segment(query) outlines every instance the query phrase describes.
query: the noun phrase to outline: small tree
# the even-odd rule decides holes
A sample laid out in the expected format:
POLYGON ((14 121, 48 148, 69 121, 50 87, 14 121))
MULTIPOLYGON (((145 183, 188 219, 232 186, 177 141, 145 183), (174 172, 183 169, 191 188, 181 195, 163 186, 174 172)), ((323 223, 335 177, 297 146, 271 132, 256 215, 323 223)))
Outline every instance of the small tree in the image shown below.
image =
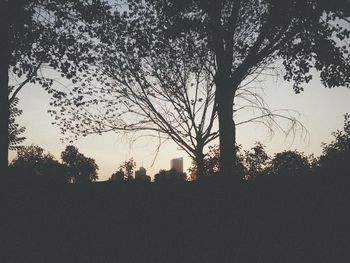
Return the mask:
POLYGON ((72 146, 67 146, 65 150, 61 154, 61 158, 63 162, 67 167, 68 171, 69 181, 73 183, 88 183, 94 181, 98 179, 97 173, 98 167, 94 159, 85 157, 84 155, 80 153, 76 147, 72 146))
POLYGON ((124 179, 125 181, 129 181, 133 180, 134 169, 136 168, 136 163, 133 158, 131 158, 128 160, 123 162, 119 167, 119 171, 122 171, 124 175, 124 179))
POLYGON ((246 175, 247 179, 256 178, 254 177, 260 176, 265 174, 265 169, 267 165, 270 158, 269 157, 265 151, 265 146, 260 143, 261 142, 256 142, 254 146, 249 150, 251 151, 245 151, 244 158, 244 162, 246 171, 246 175))
POLYGON ((134 174, 134 170, 136 167, 136 163, 133 158, 129 158, 131 159, 125 161, 119 166, 119 170, 112 174, 112 175, 110 178, 111 181, 115 181, 119 182, 126 181, 131 181, 134 179, 133 174, 134 174))

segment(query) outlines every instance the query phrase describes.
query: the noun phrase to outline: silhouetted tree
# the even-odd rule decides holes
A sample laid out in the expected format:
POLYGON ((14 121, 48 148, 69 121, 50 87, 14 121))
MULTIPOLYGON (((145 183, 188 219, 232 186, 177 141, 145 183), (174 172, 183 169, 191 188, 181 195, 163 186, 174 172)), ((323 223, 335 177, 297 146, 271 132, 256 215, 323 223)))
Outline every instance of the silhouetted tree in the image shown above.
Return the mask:
MULTIPOLYGON (((195 52, 203 52, 206 58, 212 58, 210 65, 215 65, 213 73, 216 88, 215 92, 220 132, 220 167, 222 174, 228 175, 232 174, 236 156, 235 151, 235 123, 233 119, 235 95, 247 78, 254 72, 266 69, 275 62, 281 62, 284 68, 284 80, 294 81, 294 89, 296 93, 302 91, 302 84, 310 81, 312 77, 310 70, 313 68, 320 72, 321 81, 327 87, 345 86, 349 87, 350 81, 350 65, 348 57, 348 43, 342 40, 348 39, 350 34, 349 30, 344 24, 344 20, 349 21, 350 12, 349 1, 345 0, 328 1, 312 0, 308 1, 300 0, 264 0, 260 1, 224 0, 213 1, 199 0, 179 1, 175 0, 163 1, 139 1, 135 0, 128 6, 131 10, 127 15, 137 25, 137 21, 147 21, 146 33, 151 33, 152 27, 161 32, 171 40, 181 39, 183 35, 190 36, 188 41, 193 43, 195 52)), ((149 43, 145 42, 144 50, 149 43)), ((139 30, 146 30, 142 26, 139 30)))
POLYGON ((187 177, 186 173, 181 173, 177 172, 173 167, 173 169, 167 170, 162 169, 154 176, 154 180, 156 183, 177 182, 182 182, 186 181, 187 177))
POLYGON ((9 168, 9 174, 14 177, 19 178, 23 180, 32 180, 45 181, 57 183, 67 183, 68 181, 67 170, 65 166, 57 161, 51 154, 45 154, 43 149, 41 147, 34 145, 25 147, 21 147, 17 149, 17 155, 15 159, 10 163, 9 168))
POLYGON ((1 19, 0 28, 0 128, 0 175, 6 174, 8 163, 10 103, 16 98, 19 91, 28 83, 38 83, 59 99, 65 94, 50 88, 53 81, 42 74, 41 68, 44 64, 46 68, 56 69, 69 79, 77 79, 79 73, 85 69, 88 62, 93 59, 93 55, 89 50, 91 40, 87 41, 87 36, 96 37, 97 33, 92 28, 97 18, 103 21, 105 16, 109 14, 109 10, 102 0, 91 1, 75 0, 62 1, 58 0, 35 0, 31 1, 21 0, 1 0, 0 5, 0 15, 1 19), (17 79, 10 94, 11 87, 9 75, 17 79))
POLYGON ((255 178, 255 177, 264 175, 266 174, 265 170, 269 160, 270 159, 268 155, 265 151, 265 146, 260 143, 261 142, 256 142, 254 146, 249 150, 251 151, 245 151, 244 156, 244 165, 246 170, 245 173, 247 179, 255 178))
POLYGON ((328 144, 323 143, 323 152, 319 159, 319 164, 321 171, 327 174, 332 175, 341 174, 348 175, 350 171, 350 114, 345 114, 344 126, 343 130, 338 130, 332 133, 334 140, 328 144))
MULTIPOLYGON (((208 152, 206 154, 204 160, 204 167, 205 169, 204 176, 215 176, 220 175, 220 153, 218 144, 213 146, 209 146, 208 152)), ((244 174, 246 169, 245 168, 243 162, 244 164, 244 157, 241 151, 242 146, 238 145, 237 147, 236 145, 236 152, 237 156, 236 158, 235 171, 241 176, 239 177, 243 177, 244 174)), ((190 169, 189 167, 190 176, 192 180, 197 180, 197 174, 196 163, 192 162, 190 169)))
POLYGON ((26 138, 22 136, 21 135, 25 132, 26 128, 24 127, 20 127, 18 123, 16 123, 16 118, 20 116, 21 115, 23 111, 18 109, 17 105, 20 99, 16 98, 10 103, 10 109, 9 130, 8 134, 9 138, 9 150, 14 150, 18 149, 26 138))
MULTIPOLYGON (((219 136, 216 123, 217 109, 217 102, 215 96, 214 78, 217 66, 213 55, 208 46, 197 46, 201 39, 197 39, 198 33, 194 31, 187 31, 173 37, 163 30, 164 26, 169 29, 170 25, 161 19, 161 15, 136 1, 129 1, 129 6, 122 9, 123 14, 116 13, 115 19, 103 24, 100 29, 105 35, 101 42, 96 43, 96 53, 100 55, 90 73, 94 78, 87 77, 87 81, 74 88, 74 93, 56 103, 63 106, 63 112, 52 111, 64 132, 72 132, 75 136, 112 131, 119 131, 130 132, 140 131, 150 136, 158 137, 160 146, 163 139, 171 139, 194 160, 198 180, 204 173, 204 148, 219 136), (95 85, 97 80, 103 85, 95 85)), ((243 87, 234 95, 246 104, 237 106, 236 111, 248 108, 258 109, 259 115, 241 122, 240 124, 259 120, 264 122, 271 128, 275 117, 289 119, 294 126, 297 122, 294 117, 287 117, 270 110, 265 104, 261 96, 247 87, 243 87)), ((250 73, 252 80, 255 79, 259 72, 250 73)))
POLYGON ((275 154, 271 160, 269 165, 266 169, 269 174, 272 175, 291 176, 295 176, 304 175, 310 172, 311 166, 310 162, 307 156, 295 150, 291 151, 284 151, 280 153, 275 154))
MULTIPOLYGON (((105 31, 107 44, 100 43, 97 51, 101 56, 94 69, 94 73, 101 85, 94 85, 94 81, 76 88, 76 93, 83 94, 89 89, 94 94, 72 104, 77 94, 67 97, 63 107, 70 110, 59 113, 60 123, 64 131, 68 130, 74 134, 83 135, 112 131, 134 132, 141 131, 143 135, 159 138, 159 146, 164 140, 171 139, 183 150, 187 152, 196 163, 199 175, 203 173, 204 147, 210 142, 218 137, 217 129, 213 128, 216 115, 214 97, 213 80, 203 56, 197 54, 190 40, 193 36, 184 36, 178 40, 165 39, 163 35, 151 33, 145 27, 143 33, 139 36, 138 26, 133 26, 132 18, 124 17, 125 25, 111 23, 105 31), (83 103, 84 109, 78 106, 83 103), (124 41, 132 38, 132 42, 124 41), (147 42, 152 46, 144 46, 147 42), (134 38, 141 37, 140 41, 134 38)), ((142 24, 146 26, 147 20, 142 24)))
POLYGON ((126 181, 131 181, 135 178, 133 177, 135 166, 136 168, 136 163, 133 158, 130 158, 130 159, 123 162, 119 167, 118 171, 117 171, 114 173, 112 175, 110 179, 112 181, 119 181, 117 182, 126 181))
POLYGON ((80 153, 76 147, 70 145, 66 147, 66 149, 61 153, 61 157, 63 164, 67 166, 69 179, 73 183, 86 183, 94 181, 98 179, 97 173, 98 167, 94 159, 85 157, 84 155, 80 153))

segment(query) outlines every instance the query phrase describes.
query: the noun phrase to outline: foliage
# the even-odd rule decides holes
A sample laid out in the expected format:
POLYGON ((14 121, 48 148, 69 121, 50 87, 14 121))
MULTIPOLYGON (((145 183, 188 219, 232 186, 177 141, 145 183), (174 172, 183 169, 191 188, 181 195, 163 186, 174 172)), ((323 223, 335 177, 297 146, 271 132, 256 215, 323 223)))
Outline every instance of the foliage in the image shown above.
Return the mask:
MULTIPOLYGON (((240 177, 249 180, 263 176, 272 176, 281 175, 285 176, 308 175, 317 165, 317 159, 312 156, 305 156, 304 154, 297 151, 285 151, 275 154, 272 159, 265 151, 265 146, 259 142, 256 142, 254 146, 249 150, 245 150, 242 154, 242 148, 240 145, 236 147, 237 157, 236 169, 236 174, 240 174, 240 177)), ((205 176, 213 176, 220 174, 219 151, 219 147, 216 145, 210 148, 205 158, 205 176)), ((191 178, 195 179, 195 173, 196 169, 194 169, 195 163, 193 163, 189 170, 191 178)))
POLYGON ((275 154, 271 160, 267 169, 267 170, 270 175, 293 176, 304 175, 310 172, 311 166, 310 162, 308 157, 301 153, 295 150, 294 151, 288 150, 290 151, 284 151, 280 153, 275 154))
POLYGON ((133 158, 129 158, 131 159, 125 161, 119 166, 119 170, 112 174, 110 180, 115 181, 131 181, 134 179, 133 174, 134 174, 134 170, 136 167, 136 163, 133 158))
MULTIPOLYGON (((58 69, 62 74, 68 78, 79 77, 76 75, 87 67, 85 63, 93 59, 93 54, 88 51, 91 46, 91 40, 87 41, 88 37, 93 38, 98 34, 93 29, 93 24, 98 20, 101 24, 104 18, 110 14, 110 7, 100 0, 88 1, 80 1, 42 0, 28 1, 20 0, 18 1, 6 1, 2 2, 2 9, 6 14, 6 25, 10 27, 7 38, 10 57, 11 70, 20 80, 23 76, 27 82, 38 83, 48 90, 53 81, 40 75, 42 71, 38 69, 45 64, 54 69, 58 69)), ((55 94, 55 96, 63 96, 63 94, 55 94)))
MULTIPOLYGON (((111 16, 110 7, 106 7, 101 14, 95 11, 95 7, 99 7, 99 1, 93 1, 93 6, 87 6, 81 1, 59 1, 58 10, 54 4, 45 9, 61 18, 62 10, 83 10, 83 12, 73 12, 73 29, 63 36, 64 43, 63 47, 68 47, 68 51, 54 48, 55 60, 62 64, 52 64, 70 79, 72 72, 83 71, 92 71, 88 79, 89 87, 85 83, 73 88, 74 95, 66 101, 66 94, 59 91, 55 92, 56 100, 53 105, 65 104, 63 112, 73 113, 74 118, 62 119, 63 131, 76 128, 85 135, 91 132, 84 127, 93 127, 91 131, 99 133, 114 130, 148 130, 172 139, 201 164, 204 146, 219 135, 216 131, 212 132, 212 121, 207 125, 203 125, 203 120, 213 120, 209 116, 218 115, 220 134, 220 168, 225 175, 231 174, 237 163, 235 149, 235 123, 232 116, 236 110, 234 103, 237 93, 251 77, 273 66, 275 61, 281 61, 284 69, 284 79, 293 82, 293 88, 297 93, 303 90, 302 84, 310 81, 312 77, 309 71, 313 68, 320 72, 321 81, 326 87, 349 86, 350 80, 350 68, 347 39, 350 35, 350 30, 341 23, 349 16, 349 2, 345 0, 336 0, 333 6, 326 1, 280 0, 245 1, 239 0, 225 0, 213 1, 201 0, 179 1, 129 0, 123 10, 118 10, 111 16), (202 98, 196 95, 195 99, 183 98, 190 94, 186 87, 193 85, 195 95, 198 90, 198 80, 204 80, 210 88, 210 96, 202 98), (102 19, 82 28, 86 34, 82 41, 76 41, 73 33, 80 32, 80 23, 76 23, 75 18, 91 21, 95 13, 102 19), (194 118, 189 115, 197 111, 190 107, 206 101, 212 102, 213 109, 203 114, 204 118, 194 118), (102 119, 88 112, 89 118, 79 112, 75 114, 76 106, 97 105, 102 119), (105 84, 100 91, 103 96, 93 97, 95 80, 105 84), (125 123, 125 116, 138 115, 135 123, 125 123), (94 50, 77 56, 76 50, 89 51, 90 45, 96 45, 94 50), (153 104, 155 99, 173 104, 153 104), (93 62, 93 67, 87 68, 83 61, 93 62), (197 83, 190 83, 190 79, 196 79, 197 83), (66 58, 72 58, 73 63, 66 58), (114 96, 111 90, 116 92, 114 96)), ((59 28, 64 24, 61 19, 56 19, 59 28)), ((80 107, 81 111, 86 112, 86 107, 80 107)), ((74 81, 81 80, 78 76, 74 81)))
POLYGON ((25 127, 20 127, 18 123, 16 123, 16 118, 20 116, 21 115, 23 111, 17 108, 17 105, 20 99, 16 98, 10 103, 10 109, 9 130, 9 150, 14 150, 18 149, 26 138, 22 136, 26 129, 25 127))
POLYGON ((350 168, 350 162, 349 164, 350 156, 350 116, 347 112, 344 117, 344 126, 343 130, 338 130, 332 133, 334 140, 328 144, 323 143, 323 154, 320 156, 319 163, 320 168, 325 172, 329 174, 332 173, 332 174, 336 173, 343 174, 349 174, 350 168))
POLYGON ((154 26, 171 40, 180 38, 184 35, 191 35, 190 41, 194 44, 196 52, 203 52, 205 56, 211 58, 210 65, 215 65, 213 73, 216 89, 215 93, 219 120, 221 156, 220 154, 221 169, 224 174, 230 174, 235 163, 235 123, 233 119, 235 95, 252 74, 268 70, 277 61, 282 62, 284 79, 292 82, 296 94, 303 90, 303 84, 312 80, 311 69, 319 71, 322 83, 327 87, 350 86, 350 62, 348 54, 350 31, 346 24, 350 15, 349 1, 343 0, 337 0, 331 4, 327 1, 312 0, 308 1, 300 0, 265 0, 259 1, 225 0, 213 1, 201 0, 179 1, 172 0, 166 1, 130 1, 131 16, 136 20, 141 19, 146 20, 150 27, 154 26))
POLYGON ((49 182, 68 182, 67 171, 66 167, 62 164, 55 160, 51 154, 45 154, 43 149, 41 147, 34 145, 25 147, 21 147, 17 149, 17 157, 10 163, 9 170, 9 174, 13 176, 28 180, 46 180, 49 182))
POLYGON ((16 99, 17 95, 27 83, 35 83, 39 84, 56 99, 62 99, 67 91, 58 90, 53 87, 53 83, 57 76, 53 77, 52 69, 60 72, 61 76, 76 82, 94 56, 90 49, 93 38, 97 36, 97 31, 92 28, 97 19, 102 24, 105 18, 110 15, 110 8, 104 0, 85 1, 81 0, 35 0, 31 1, 23 0, 0 1, 0 15, 1 19, 0 30, 1 37, 0 48, 0 167, 1 173, 7 174, 9 140, 14 134, 9 134, 9 126, 14 124, 9 123, 11 103, 16 99), (52 74, 45 74, 48 70, 52 74))
POLYGON ((96 42, 95 53, 98 58, 94 62, 94 66, 88 73, 89 77, 74 87, 73 93, 62 100, 57 100, 55 105, 61 105, 64 110, 59 112, 53 111, 63 132, 77 136, 111 131, 120 132, 141 132, 141 136, 148 136, 158 138, 160 147, 164 140, 171 139, 182 149, 194 159, 203 159, 203 148, 210 142, 218 137, 218 131, 213 128, 216 114, 213 81, 213 77, 210 73, 206 59, 201 50, 197 52, 191 41, 192 35, 185 35, 173 40, 166 37, 152 23, 157 21, 155 12, 140 16, 134 16, 131 9, 122 13, 116 13, 114 18, 100 28, 104 33, 104 38, 100 42, 96 42), (95 85, 97 80, 100 85, 95 85))
POLYGON ((220 169, 219 160, 220 153, 219 152, 219 147, 216 145, 212 146, 209 146, 209 150, 205 159, 206 176, 207 175, 216 175, 218 174, 220 169))
POLYGON ((61 157, 63 164, 67 166, 68 171, 69 181, 75 183, 88 183, 94 181, 98 179, 97 173, 98 167, 94 159, 85 157, 83 154, 79 153, 78 149, 71 145, 66 147, 66 149, 61 153, 61 157))
POLYGON ((244 158, 244 163, 246 171, 244 176, 248 179, 254 178, 259 176, 266 175, 266 168, 268 164, 269 159, 270 159, 268 155, 265 151, 265 146, 260 143, 261 142, 256 142, 254 146, 255 147, 252 147, 250 151, 245 151, 244 158))
MULTIPOLYGON (((208 146, 208 151, 205 156, 204 161, 204 166, 205 170, 204 172, 204 176, 215 176, 220 175, 220 152, 218 144, 213 146, 208 146)), ((236 153, 237 155, 235 168, 235 173, 239 174, 241 178, 244 174, 246 169, 244 165, 244 156, 241 152, 242 146, 237 144, 236 149, 236 153)), ((197 178, 197 172, 196 163, 193 161, 190 168, 189 169, 190 176, 192 180, 196 180, 197 178)))
POLYGON ((176 182, 182 182, 186 181, 187 177, 186 173, 181 173, 177 172, 173 167, 173 169, 167 170, 161 169, 154 177, 154 181, 157 183, 176 182))
POLYGON ((125 180, 128 181, 132 180, 133 178, 134 169, 136 168, 136 163, 133 158, 128 159, 130 160, 125 161, 121 164, 119 168, 123 170, 125 174, 125 180))

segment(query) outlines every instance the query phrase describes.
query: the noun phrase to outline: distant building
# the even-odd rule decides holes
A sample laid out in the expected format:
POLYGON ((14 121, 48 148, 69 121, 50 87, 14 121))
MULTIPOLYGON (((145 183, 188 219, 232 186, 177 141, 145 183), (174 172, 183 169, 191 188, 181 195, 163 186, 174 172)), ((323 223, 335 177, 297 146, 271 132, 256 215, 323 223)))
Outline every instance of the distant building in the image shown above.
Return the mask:
POLYGON ((170 163, 171 169, 175 169, 177 173, 183 173, 183 158, 181 157, 182 158, 178 158, 172 159, 170 163))
POLYGON ((110 179, 110 181, 119 182, 123 182, 125 178, 125 175, 123 171, 121 170, 118 171, 113 174, 112 175, 110 179))
POLYGON ((147 170, 143 167, 140 167, 139 170, 135 171, 135 180, 137 181, 141 181, 150 182, 150 176, 147 176, 146 171, 147 170))

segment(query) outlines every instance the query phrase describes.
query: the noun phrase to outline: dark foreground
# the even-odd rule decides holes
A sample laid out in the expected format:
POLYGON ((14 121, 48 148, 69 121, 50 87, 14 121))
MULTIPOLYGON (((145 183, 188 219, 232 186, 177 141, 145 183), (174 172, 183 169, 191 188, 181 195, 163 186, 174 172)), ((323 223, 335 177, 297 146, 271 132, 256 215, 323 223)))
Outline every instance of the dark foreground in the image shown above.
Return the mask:
POLYGON ((157 185, 118 185, 106 183, 97 183, 85 186, 51 186, 47 184, 36 184, 8 182, 0 184, 0 253, 0 262, 46 263, 55 262, 173 262, 302 262, 350 262, 350 180, 346 178, 315 178, 309 177, 300 179, 267 179, 246 183, 214 181, 201 184, 157 185))

